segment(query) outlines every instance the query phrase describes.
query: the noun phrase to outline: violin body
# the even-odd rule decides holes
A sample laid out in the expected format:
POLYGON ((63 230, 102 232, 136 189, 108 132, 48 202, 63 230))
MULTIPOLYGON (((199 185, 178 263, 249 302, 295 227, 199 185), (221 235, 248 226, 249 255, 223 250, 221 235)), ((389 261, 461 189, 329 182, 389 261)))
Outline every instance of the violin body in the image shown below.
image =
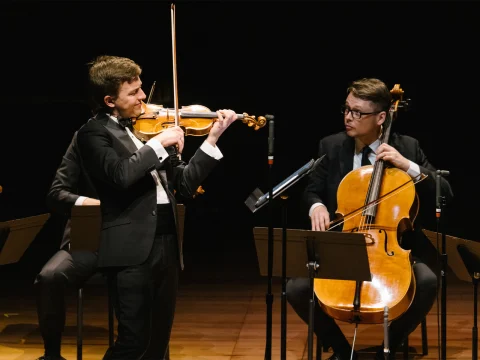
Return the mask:
MULTIPOLYGON (((175 116, 176 114, 175 109, 165 108, 161 105, 142 103, 143 113, 139 117, 132 119, 133 127, 135 136, 143 141, 147 141, 168 128, 176 126, 175 116)), ((183 106, 179 111, 178 116, 178 124, 183 130, 186 136, 204 136, 208 134, 217 118, 217 113, 202 105, 183 106)), ((237 118, 249 126, 257 130, 266 125, 266 118, 260 115, 257 120, 254 115, 242 114, 237 114, 237 118)))
MULTIPOLYGON (((368 222, 367 216, 362 213, 358 216, 346 216, 343 226, 343 232, 360 232, 365 234, 367 252, 373 281, 357 284, 360 288, 359 307, 355 309, 354 302, 357 286, 355 281, 319 279, 314 279, 314 290, 323 310, 332 317, 345 322, 366 323, 372 324, 384 322, 384 307, 388 306, 389 320, 393 320, 405 312, 411 304, 415 291, 415 279, 412 267, 410 250, 405 250, 400 247, 397 240, 403 231, 412 228, 411 214, 418 213, 416 194, 414 186, 401 186, 410 182, 410 176, 405 172, 396 168, 385 168, 383 174, 378 197, 383 200, 376 205, 375 223, 368 222), (400 187, 401 191, 394 191, 400 187)), ((348 173, 341 182, 337 193, 338 207, 337 212, 339 216, 355 213, 363 204, 370 185, 373 169, 373 165, 361 167, 348 173)))
MULTIPOLYGON (((148 104, 144 104, 144 113, 137 118, 133 120, 133 128, 136 136, 142 140, 148 140, 152 137, 171 127, 175 126, 175 109, 164 108, 162 105, 148 104)), ((205 106, 199 105, 192 105, 182 108, 179 112, 179 125, 184 130, 185 135, 198 136, 203 136, 208 134, 212 126, 217 115, 205 106), (184 117, 187 116, 192 116, 196 117, 184 117)))

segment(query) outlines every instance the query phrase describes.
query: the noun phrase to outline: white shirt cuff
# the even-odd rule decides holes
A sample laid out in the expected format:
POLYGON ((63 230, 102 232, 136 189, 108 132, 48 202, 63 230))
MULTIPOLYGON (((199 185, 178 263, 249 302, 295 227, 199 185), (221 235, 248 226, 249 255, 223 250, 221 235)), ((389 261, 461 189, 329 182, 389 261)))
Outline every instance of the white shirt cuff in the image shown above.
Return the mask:
POLYGON ((84 196, 79 196, 75 202, 75 205, 78 206, 79 206, 83 205, 84 200, 85 202, 86 197, 84 196))
POLYGON ((224 157, 223 156, 223 155, 217 146, 213 146, 209 143, 206 141, 204 141, 200 148, 203 151, 210 156, 217 160, 219 160, 224 157))
POLYGON ((160 161, 162 162, 169 157, 169 154, 168 153, 158 140, 152 138, 148 141, 147 141, 145 145, 147 145, 151 147, 155 152, 160 161))
POLYGON ((309 217, 311 217, 311 215, 314 209, 320 206, 326 206, 322 203, 316 203, 312 205, 309 211, 309 217))
POLYGON ((407 172, 412 178, 414 178, 420 175, 420 169, 419 165, 409 160, 410 164, 410 166, 407 172))

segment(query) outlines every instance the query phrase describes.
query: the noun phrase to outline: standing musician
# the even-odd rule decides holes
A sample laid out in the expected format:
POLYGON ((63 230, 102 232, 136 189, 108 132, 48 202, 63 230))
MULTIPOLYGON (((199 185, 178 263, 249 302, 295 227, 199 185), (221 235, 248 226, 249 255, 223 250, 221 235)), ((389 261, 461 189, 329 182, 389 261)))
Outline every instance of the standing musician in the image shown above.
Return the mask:
POLYGON ((110 272, 114 276, 115 300, 115 309, 118 322, 118 336, 114 346, 106 353, 104 360, 155 360, 164 359, 171 332, 175 308, 179 270, 183 268, 182 244, 177 241, 176 199, 173 195, 183 198, 192 198, 201 183, 216 166, 223 156, 216 144, 221 135, 238 116, 231 110, 217 110, 217 118, 206 139, 187 164, 180 160, 174 161, 167 150, 177 147, 179 154, 184 148, 184 132, 179 126, 169 127, 153 137, 144 144, 134 136, 130 127, 132 119, 141 115, 143 102, 146 96, 141 87, 141 67, 130 59, 116 56, 99 56, 89 64, 89 77, 92 99, 97 107, 95 111, 96 115, 78 131, 78 146, 86 169, 98 193, 101 203, 102 227, 98 258, 99 267, 110 272))
MULTIPOLYGON (((393 166, 404 171, 413 178, 422 173, 429 176, 415 185, 421 204, 435 204, 436 183, 435 178, 435 169, 428 161, 417 140, 412 137, 393 133, 388 143, 381 143, 382 128, 392 103, 392 94, 383 82, 374 78, 363 78, 352 83, 348 88, 345 103, 341 110, 344 117, 345 131, 325 137, 319 142, 319 156, 324 158, 310 175, 304 196, 313 231, 324 231, 329 229, 330 220, 334 218, 337 207, 337 190, 342 179, 351 171, 361 166, 373 164, 376 160, 383 160, 393 166)), ((394 358, 396 352, 407 337, 420 323, 430 310, 435 300, 437 288, 437 276, 421 259, 423 254, 426 238, 422 232, 417 219, 413 230, 403 233, 400 246, 406 250, 411 250, 416 287, 416 291, 412 302, 407 311, 390 323, 389 330, 390 358, 394 358)), ((324 312, 317 301, 315 301, 314 332, 323 343, 332 347, 334 353, 328 360, 349 359, 352 351, 351 347, 335 320, 324 312)), ((293 278, 288 280, 286 288, 288 301, 300 317, 307 323, 309 318, 309 301, 312 293, 309 278, 293 278)), ((441 191, 448 203, 453 196, 449 183, 441 178, 441 191)), ((376 355, 377 359, 385 359, 382 347, 376 355)))

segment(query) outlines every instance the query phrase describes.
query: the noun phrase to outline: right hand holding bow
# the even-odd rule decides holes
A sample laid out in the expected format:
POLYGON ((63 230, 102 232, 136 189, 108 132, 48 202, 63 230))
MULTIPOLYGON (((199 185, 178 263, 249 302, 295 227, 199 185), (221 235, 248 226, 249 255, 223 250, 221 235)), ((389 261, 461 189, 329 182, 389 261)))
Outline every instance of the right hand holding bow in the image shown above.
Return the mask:
POLYGON ((178 146, 178 153, 182 153, 184 145, 184 131, 179 126, 175 126, 166 129, 159 134, 152 138, 160 142, 160 143, 164 148, 169 146, 176 145, 178 146))
POLYGON ((329 213, 326 207, 322 205, 321 206, 317 206, 312 212, 311 216, 311 220, 312 230, 315 231, 326 231, 329 227, 330 220, 329 213))

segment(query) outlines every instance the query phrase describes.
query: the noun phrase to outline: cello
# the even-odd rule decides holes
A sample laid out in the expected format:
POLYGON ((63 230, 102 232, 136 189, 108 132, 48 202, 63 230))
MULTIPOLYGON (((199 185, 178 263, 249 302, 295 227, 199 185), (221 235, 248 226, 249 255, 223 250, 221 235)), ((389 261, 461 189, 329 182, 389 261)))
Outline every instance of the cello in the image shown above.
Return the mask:
MULTIPOLYGON (((337 191, 338 206, 336 213, 339 217, 331 223, 330 230, 342 224, 342 232, 358 232, 364 234, 372 279, 372 281, 359 282, 346 280, 314 279, 314 292, 324 312, 337 320, 353 323, 378 324, 384 322, 385 307, 388 308, 389 321, 403 314, 409 307, 413 299, 416 287, 410 251, 402 249, 398 241, 404 231, 413 228, 413 221, 418 213, 419 203, 415 188, 416 183, 426 178, 423 174, 413 180, 405 171, 389 166, 382 160, 377 160, 374 165, 363 166, 348 173, 342 180, 337 191)), ((392 122, 397 118, 398 109, 404 109, 409 105, 403 98, 403 91, 397 83, 390 92, 393 98, 380 139, 381 143, 389 143, 392 122)))

